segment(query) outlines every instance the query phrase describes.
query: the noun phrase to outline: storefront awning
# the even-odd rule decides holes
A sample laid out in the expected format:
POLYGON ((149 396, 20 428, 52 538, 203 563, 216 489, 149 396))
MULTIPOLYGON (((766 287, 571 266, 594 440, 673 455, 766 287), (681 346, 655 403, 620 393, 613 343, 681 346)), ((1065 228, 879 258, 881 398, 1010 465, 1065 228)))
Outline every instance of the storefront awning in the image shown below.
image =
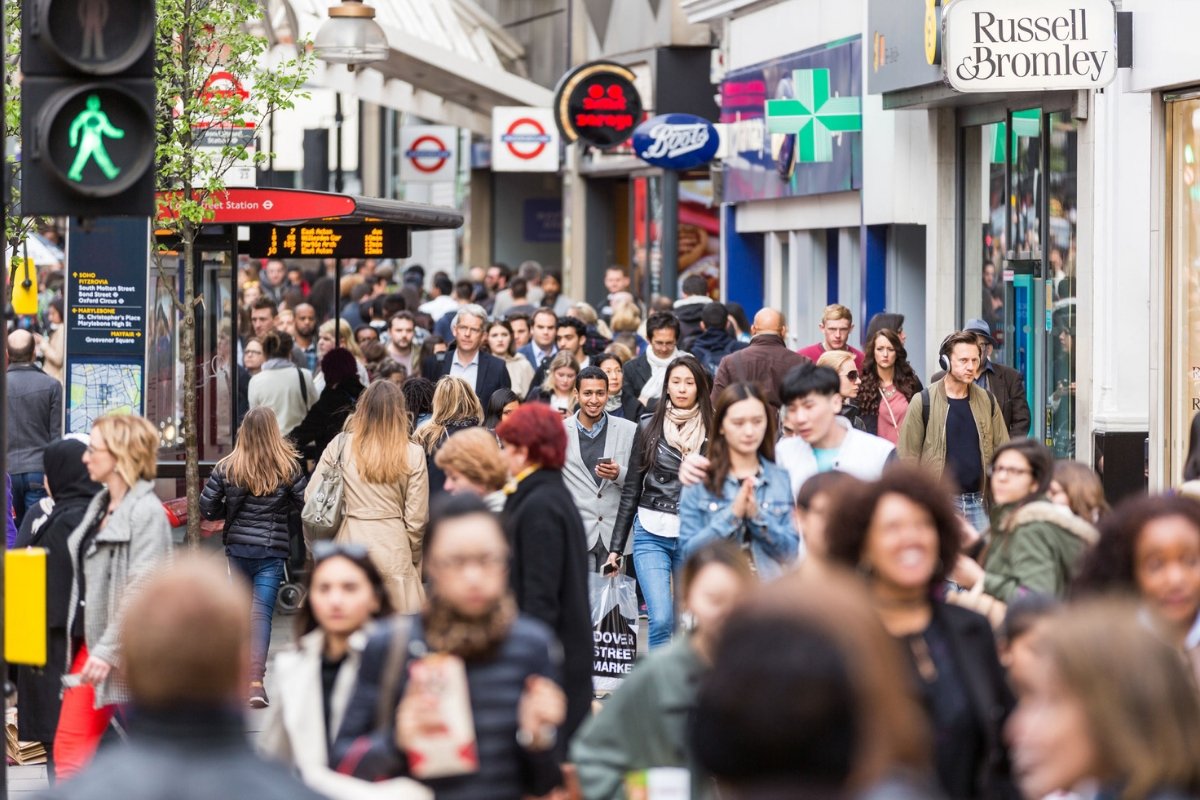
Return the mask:
MULTIPOLYGON (((480 135, 489 135, 492 108, 508 105, 549 107, 554 92, 522 76, 524 49, 498 23, 469 0, 389 0, 372 4, 390 45, 388 58, 352 73, 344 67, 318 63, 312 80, 320 86, 356 96, 365 101, 417 116, 430 122, 464 127, 480 135)), ((264 16, 265 33, 272 42, 284 43, 312 36, 328 16, 329 0, 270 0, 276 12, 264 16), (274 26, 296 26, 295 32, 275 31, 274 26)))

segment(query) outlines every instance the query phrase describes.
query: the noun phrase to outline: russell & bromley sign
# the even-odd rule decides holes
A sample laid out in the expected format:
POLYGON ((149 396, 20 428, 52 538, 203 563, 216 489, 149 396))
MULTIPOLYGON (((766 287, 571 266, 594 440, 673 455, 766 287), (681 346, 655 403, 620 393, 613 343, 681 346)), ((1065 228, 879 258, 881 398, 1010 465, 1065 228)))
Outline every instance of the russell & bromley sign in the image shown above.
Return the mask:
POLYGON ((946 80, 953 89, 962 92, 1037 91, 1094 89, 1104 87, 1114 79, 1117 69, 1116 14, 1112 0, 956 0, 944 6, 942 60, 946 80))

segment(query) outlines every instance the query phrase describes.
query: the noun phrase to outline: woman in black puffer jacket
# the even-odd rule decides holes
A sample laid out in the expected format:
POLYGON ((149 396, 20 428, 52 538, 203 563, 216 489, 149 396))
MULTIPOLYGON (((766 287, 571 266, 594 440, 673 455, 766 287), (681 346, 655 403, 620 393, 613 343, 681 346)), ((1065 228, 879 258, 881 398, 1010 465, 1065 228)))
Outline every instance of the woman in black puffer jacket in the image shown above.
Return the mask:
POLYGON ((235 450, 217 464, 202 493, 200 500, 201 513, 208 520, 224 519, 223 541, 230 567, 244 576, 252 586, 252 662, 250 705, 257 708, 267 707, 268 701, 263 685, 273 610, 289 552, 289 515, 302 509, 307 479, 300 469, 296 449, 280 435, 274 411, 265 406, 251 409, 243 420, 235 450))

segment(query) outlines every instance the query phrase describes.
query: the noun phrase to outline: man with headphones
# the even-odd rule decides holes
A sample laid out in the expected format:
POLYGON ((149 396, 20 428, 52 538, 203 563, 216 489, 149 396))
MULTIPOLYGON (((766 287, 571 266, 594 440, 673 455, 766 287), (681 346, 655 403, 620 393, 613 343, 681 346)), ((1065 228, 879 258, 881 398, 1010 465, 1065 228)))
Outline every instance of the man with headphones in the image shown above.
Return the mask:
POLYGON ((956 505, 975 530, 984 530, 988 523, 985 501, 987 470, 996 448, 1008 441, 1008 432, 1000 408, 992 394, 974 382, 984 353, 974 332, 961 330, 946 338, 939 349, 939 364, 945 372, 944 377, 912 399, 899 433, 898 450, 900 458, 923 465, 940 476, 945 474, 957 487, 956 505))

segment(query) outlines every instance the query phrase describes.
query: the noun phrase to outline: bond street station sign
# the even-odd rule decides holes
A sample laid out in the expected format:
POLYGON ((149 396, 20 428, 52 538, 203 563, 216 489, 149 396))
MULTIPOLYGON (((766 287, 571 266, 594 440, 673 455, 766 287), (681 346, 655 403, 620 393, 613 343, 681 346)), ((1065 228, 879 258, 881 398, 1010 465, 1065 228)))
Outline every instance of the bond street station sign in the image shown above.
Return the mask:
POLYGON ((944 6, 942 60, 946 80, 953 89, 963 92, 1083 90, 1102 88, 1114 80, 1117 69, 1116 13, 1111 0, 956 0, 944 6))

